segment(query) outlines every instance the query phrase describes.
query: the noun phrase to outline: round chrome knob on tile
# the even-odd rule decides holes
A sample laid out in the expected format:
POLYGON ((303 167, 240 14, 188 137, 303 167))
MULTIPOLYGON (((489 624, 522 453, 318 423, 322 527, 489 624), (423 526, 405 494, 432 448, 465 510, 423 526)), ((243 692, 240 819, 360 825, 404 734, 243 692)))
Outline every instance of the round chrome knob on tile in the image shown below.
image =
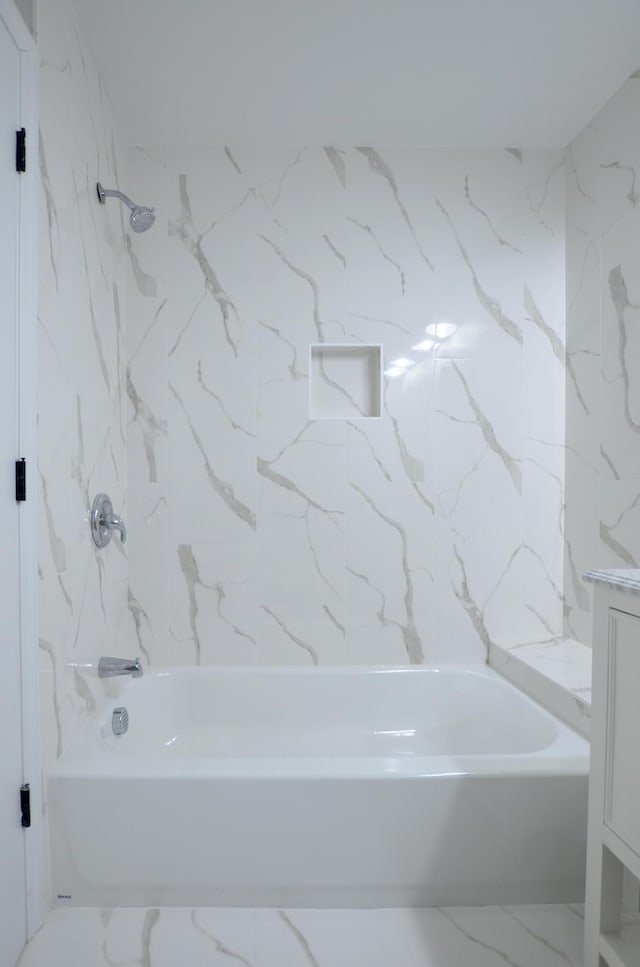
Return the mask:
POLYGON ((107 546, 111 539, 113 529, 118 530, 122 544, 126 542, 127 536, 126 527, 122 519, 113 513, 113 508, 111 500, 106 494, 98 494, 93 501, 90 518, 92 534, 94 542, 100 549, 107 546))

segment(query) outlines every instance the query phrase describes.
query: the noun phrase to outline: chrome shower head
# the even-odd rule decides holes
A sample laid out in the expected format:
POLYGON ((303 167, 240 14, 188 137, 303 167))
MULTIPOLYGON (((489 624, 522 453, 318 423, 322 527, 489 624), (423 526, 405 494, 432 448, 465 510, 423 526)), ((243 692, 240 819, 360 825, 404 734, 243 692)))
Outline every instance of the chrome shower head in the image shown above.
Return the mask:
POLYGON ((131 211, 130 220, 130 225, 133 231, 137 233, 143 232, 147 230, 154 224, 155 220, 154 210, 150 208, 142 206, 134 206, 131 211))
POLYGON ((134 204, 128 197, 118 190, 104 189, 100 182, 96 185, 99 202, 104 205, 108 196, 115 197, 122 201, 130 210, 130 227, 134 232, 139 233, 146 231, 154 224, 155 220, 154 209, 134 204))

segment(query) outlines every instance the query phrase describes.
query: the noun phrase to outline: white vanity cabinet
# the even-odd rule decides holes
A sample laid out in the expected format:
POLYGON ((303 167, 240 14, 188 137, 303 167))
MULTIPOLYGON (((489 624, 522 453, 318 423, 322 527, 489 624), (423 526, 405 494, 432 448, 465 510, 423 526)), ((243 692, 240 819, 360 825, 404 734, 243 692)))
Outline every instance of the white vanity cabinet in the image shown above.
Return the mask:
POLYGON ((585 967, 640 967, 640 924, 637 917, 625 922, 621 916, 623 874, 625 867, 640 880, 640 570, 590 571, 585 578, 595 584, 593 659, 591 753, 585 920, 585 967))

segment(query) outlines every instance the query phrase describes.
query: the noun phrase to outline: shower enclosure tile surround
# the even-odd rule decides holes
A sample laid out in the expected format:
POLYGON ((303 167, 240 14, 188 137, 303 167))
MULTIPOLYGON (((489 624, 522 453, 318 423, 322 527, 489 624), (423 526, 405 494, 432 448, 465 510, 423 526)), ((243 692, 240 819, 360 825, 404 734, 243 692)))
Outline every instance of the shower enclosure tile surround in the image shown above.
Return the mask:
POLYGON ((564 170, 561 152, 450 151, 332 148, 276 151, 225 148, 187 153, 136 147, 128 153, 128 188, 132 196, 157 207, 156 227, 130 244, 127 314, 127 439, 129 519, 129 644, 151 663, 408 663, 485 660, 488 642, 535 641, 562 633, 564 423, 564 170), (404 375, 383 381, 382 419, 309 419, 309 347, 322 344, 382 345, 384 366, 400 356, 417 360, 404 375), (439 336, 430 353, 411 349, 437 324, 439 336))
MULTIPOLYGON (((38 40, 41 64, 39 153, 41 177, 39 245, 38 370, 38 468, 28 469, 39 504, 39 641, 41 660, 41 709, 44 768, 61 753, 77 721, 91 712, 101 691, 96 680, 68 663, 82 663, 103 653, 126 652, 127 559, 119 540, 99 552, 92 542, 88 524, 89 507, 96 492, 105 490, 113 499, 115 509, 127 518, 125 391, 126 244, 122 205, 99 208, 94 187, 99 177, 107 186, 126 188, 126 153, 120 146, 107 99, 78 24, 73 2, 60 0, 54 4, 38 4, 38 40)), ((39 133, 27 132, 34 150, 39 133)))
POLYGON ((640 311, 640 249, 640 188, 637 181, 640 170, 640 142, 637 119, 640 108, 640 72, 634 74, 566 150, 567 248, 567 367, 565 605, 565 634, 589 644, 591 640, 591 587, 581 581, 582 573, 595 567, 640 567, 640 311))
POLYGON ((164 151, 140 148, 125 154, 71 1, 40 6, 39 37, 42 64, 39 349, 40 636, 45 764, 62 751, 76 722, 92 711, 102 689, 81 664, 111 650, 158 663, 391 663, 484 660, 487 641, 533 641, 560 631, 563 398, 563 172, 561 155, 551 152, 352 149, 164 151), (382 345, 385 364, 408 354, 420 361, 403 376, 384 381, 382 419, 309 420, 308 366, 311 344, 382 345), (130 543, 97 552, 88 537, 87 510, 96 491, 107 490, 130 527, 130 543), (154 230, 131 237, 120 205, 98 207, 93 188, 97 179, 157 208, 154 230), (430 325, 446 322, 458 327, 430 353, 411 352, 430 325))

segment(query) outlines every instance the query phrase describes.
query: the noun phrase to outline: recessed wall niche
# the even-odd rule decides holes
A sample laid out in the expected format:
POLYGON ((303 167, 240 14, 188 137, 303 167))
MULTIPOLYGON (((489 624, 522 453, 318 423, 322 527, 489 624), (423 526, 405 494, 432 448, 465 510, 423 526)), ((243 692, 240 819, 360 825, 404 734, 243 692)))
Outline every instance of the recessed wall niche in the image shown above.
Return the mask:
POLYGON ((381 417, 382 381, 382 349, 381 345, 315 344, 310 346, 310 419, 348 419, 377 418, 381 417))

